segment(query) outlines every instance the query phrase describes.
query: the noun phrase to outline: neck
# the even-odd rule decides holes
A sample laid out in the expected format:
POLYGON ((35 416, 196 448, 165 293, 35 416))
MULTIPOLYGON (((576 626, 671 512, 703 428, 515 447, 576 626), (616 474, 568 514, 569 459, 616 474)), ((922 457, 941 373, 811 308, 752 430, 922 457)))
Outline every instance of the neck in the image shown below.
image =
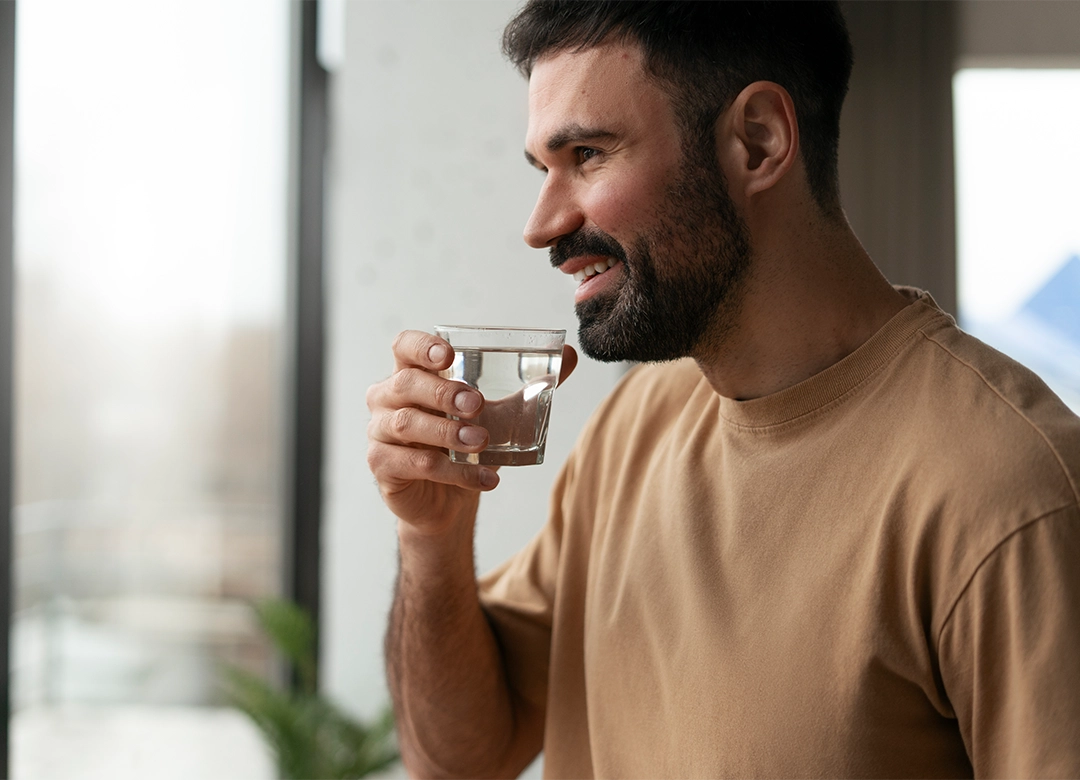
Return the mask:
POLYGON ((753 266, 736 295, 740 297, 730 316, 693 355, 715 392, 741 401, 762 397, 792 386, 837 363, 860 346, 908 303, 881 275, 843 217, 829 218, 817 213, 807 220, 807 210, 792 210, 795 215, 765 229, 749 223, 752 236, 773 236, 771 241, 754 241, 753 266))

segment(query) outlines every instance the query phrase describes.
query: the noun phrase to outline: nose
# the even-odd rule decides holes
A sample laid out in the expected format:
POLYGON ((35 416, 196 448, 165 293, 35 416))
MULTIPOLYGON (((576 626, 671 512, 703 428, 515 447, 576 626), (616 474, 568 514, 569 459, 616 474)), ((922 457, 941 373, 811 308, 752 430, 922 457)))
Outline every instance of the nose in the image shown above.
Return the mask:
POLYGON ((566 181, 550 171, 542 187, 532 213, 525 227, 524 240, 532 248, 544 248, 552 246, 561 238, 578 229, 584 223, 584 216, 574 197, 570 187, 566 181))

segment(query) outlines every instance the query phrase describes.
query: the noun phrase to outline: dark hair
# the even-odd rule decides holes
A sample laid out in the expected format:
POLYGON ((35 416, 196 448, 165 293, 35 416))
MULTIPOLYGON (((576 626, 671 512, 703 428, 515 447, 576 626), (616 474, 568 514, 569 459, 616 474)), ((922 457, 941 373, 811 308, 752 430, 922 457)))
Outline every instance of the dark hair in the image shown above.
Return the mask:
POLYGON ((503 52, 527 78, 537 60, 546 55, 569 50, 581 51, 611 40, 635 41, 643 47, 646 69, 669 93, 688 142, 712 146, 715 121, 744 87, 757 80, 775 81, 792 95, 799 123, 802 154, 812 195, 827 213, 839 212, 837 161, 840 114, 853 62, 851 43, 838 2, 816 0, 529 0, 503 31, 503 52))

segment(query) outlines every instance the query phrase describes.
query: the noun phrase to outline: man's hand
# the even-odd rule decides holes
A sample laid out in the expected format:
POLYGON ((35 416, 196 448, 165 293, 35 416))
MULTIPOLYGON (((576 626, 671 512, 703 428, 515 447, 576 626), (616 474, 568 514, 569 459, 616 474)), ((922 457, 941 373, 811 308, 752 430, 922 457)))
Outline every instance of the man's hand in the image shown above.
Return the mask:
MULTIPOLYGON (((489 432, 474 423, 485 403, 479 391, 436 375, 451 365, 455 353, 447 342, 425 332, 405 331, 393 343, 395 374, 370 388, 367 397, 370 413, 368 461, 386 503, 398 518, 400 570, 386 640, 387 675, 395 707, 400 750, 411 776, 515 776, 535 757, 543 741, 543 712, 520 703, 507 685, 502 653, 479 604, 473 558, 473 529, 480 493, 498 485, 498 475, 490 467, 450 462, 448 450, 479 452, 489 443, 489 432), (450 421, 447 413, 463 419, 450 421)), ((577 353, 566 347, 560 379, 565 379, 577 364, 577 353)))
MULTIPOLYGON (((437 534, 465 513, 474 515, 479 493, 494 488, 499 480, 496 470, 485 466, 451 463, 447 450, 481 452, 490 440, 487 430, 469 422, 478 416, 485 401, 479 392, 463 384, 438 377, 436 373, 450 366, 455 352, 443 339, 418 331, 400 332, 393 344, 395 367, 393 376, 368 388, 367 401, 372 417, 368 430, 368 464, 378 483, 384 500, 394 514, 420 532, 437 534), (462 420, 448 420, 448 413, 462 420)), ((560 383, 571 374, 578 360, 575 350, 565 346, 560 383)))

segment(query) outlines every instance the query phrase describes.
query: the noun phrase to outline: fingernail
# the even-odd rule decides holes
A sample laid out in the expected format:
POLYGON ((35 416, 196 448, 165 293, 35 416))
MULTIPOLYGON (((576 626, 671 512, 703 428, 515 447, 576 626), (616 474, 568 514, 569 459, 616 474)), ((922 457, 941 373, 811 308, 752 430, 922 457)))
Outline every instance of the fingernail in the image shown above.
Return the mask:
POLYGON ((441 344, 435 344, 429 348, 428 355, 430 361, 437 364, 444 362, 448 356, 447 348, 441 344))
POLYGON ((467 426, 460 429, 458 436, 461 442, 468 446, 478 446, 484 443, 486 438, 486 434, 483 429, 471 426, 467 426))
POLYGON ((480 473, 479 478, 481 485, 488 488, 493 487, 497 484, 499 479, 497 474, 495 472, 488 469, 482 469, 480 473))
POLYGON ((481 399, 478 394, 468 391, 463 391, 456 394, 454 400, 455 407, 460 411, 468 413, 474 412, 480 408, 481 403, 481 399))

